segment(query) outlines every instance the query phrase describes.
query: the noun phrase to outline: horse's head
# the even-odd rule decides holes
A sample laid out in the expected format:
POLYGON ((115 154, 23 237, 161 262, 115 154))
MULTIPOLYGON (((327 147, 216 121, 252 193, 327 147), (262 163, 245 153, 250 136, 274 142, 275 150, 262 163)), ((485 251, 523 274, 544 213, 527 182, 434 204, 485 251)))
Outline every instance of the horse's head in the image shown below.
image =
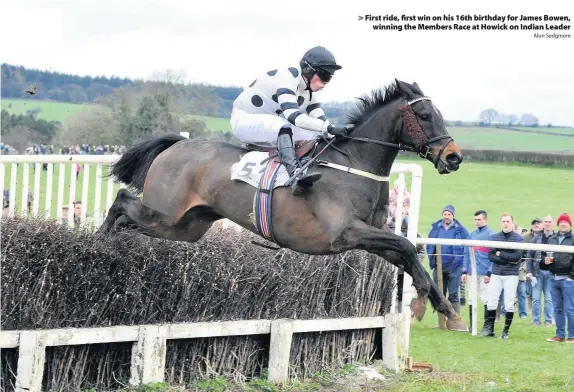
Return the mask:
POLYGON ((458 170, 463 158, 461 151, 447 131, 445 127, 442 114, 432 103, 429 97, 425 96, 417 84, 409 84, 395 79, 397 87, 406 101, 399 109, 402 120, 399 133, 399 143, 412 147, 417 154, 433 163, 439 174, 446 174, 458 170))

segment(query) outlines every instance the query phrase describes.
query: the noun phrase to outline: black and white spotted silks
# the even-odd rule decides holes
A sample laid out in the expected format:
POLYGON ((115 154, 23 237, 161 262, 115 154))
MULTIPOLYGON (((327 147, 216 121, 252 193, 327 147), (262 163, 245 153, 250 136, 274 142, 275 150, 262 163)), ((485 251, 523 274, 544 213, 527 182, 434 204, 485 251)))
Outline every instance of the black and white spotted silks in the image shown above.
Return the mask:
POLYGON ((239 96, 234 102, 231 120, 232 131, 239 140, 244 143, 265 144, 275 145, 279 130, 284 126, 288 126, 292 129, 294 141, 317 139, 322 133, 326 134, 327 128, 330 124, 325 115, 318 98, 318 94, 307 89, 305 81, 301 75, 301 70, 297 66, 270 71, 253 81, 239 96))

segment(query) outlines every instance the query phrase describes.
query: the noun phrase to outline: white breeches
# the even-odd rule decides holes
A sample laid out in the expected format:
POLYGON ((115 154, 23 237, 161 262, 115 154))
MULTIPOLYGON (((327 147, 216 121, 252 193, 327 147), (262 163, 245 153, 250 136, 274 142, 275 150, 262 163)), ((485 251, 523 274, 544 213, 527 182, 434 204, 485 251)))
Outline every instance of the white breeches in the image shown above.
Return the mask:
POLYGON ((504 289, 504 293, 503 298, 506 312, 514 312, 514 306, 518 283, 519 281, 518 275, 507 276, 491 275, 491 279, 487 286, 487 310, 496 310, 498 305, 500 295, 502 290, 504 289))
POLYGON ((297 127, 290 123, 282 116, 267 114, 253 114, 234 108, 230 120, 232 131, 236 138, 243 143, 261 144, 275 146, 277 141, 279 130, 284 126, 290 127, 293 133, 293 141, 312 140, 319 138, 322 133, 307 130, 297 127))
POLYGON ((484 284, 484 276, 480 275, 475 278, 474 276, 475 275, 467 275, 466 288, 466 295, 469 305, 476 305, 478 304, 475 299, 473 293, 471 289, 471 279, 476 278, 477 284, 477 291, 478 297, 485 305, 487 302, 487 292, 488 284, 484 284))

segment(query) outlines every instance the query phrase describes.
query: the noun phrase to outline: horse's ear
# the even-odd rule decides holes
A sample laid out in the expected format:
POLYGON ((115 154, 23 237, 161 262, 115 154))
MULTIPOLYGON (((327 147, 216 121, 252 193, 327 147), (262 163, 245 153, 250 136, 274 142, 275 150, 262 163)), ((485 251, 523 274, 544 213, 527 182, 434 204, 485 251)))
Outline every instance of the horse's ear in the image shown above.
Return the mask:
POLYGON ((395 79, 395 80, 397 87, 404 97, 405 97, 409 100, 410 100, 414 99, 414 95, 407 83, 402 82, 397 79, 395 79))
POLYGON ((414 87, 413 92, 420 95, 424 95, 418 84, 415 81, 412 86, 414 87))

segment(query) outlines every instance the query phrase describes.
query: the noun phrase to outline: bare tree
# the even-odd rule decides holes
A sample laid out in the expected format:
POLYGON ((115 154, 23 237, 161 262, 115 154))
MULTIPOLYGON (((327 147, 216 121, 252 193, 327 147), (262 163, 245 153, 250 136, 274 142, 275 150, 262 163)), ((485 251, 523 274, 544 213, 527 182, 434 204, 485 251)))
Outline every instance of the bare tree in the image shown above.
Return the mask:
POLYGON ((530 113, 529 113, 521 115, 520 124, 526 126, 538 126, 539 121, 537 117, 530 113))
POLYGON ((121 137, 119 125, 114 116, 112 110, 107 107, 98 105, 94 105, 66 120, 57 136, 56 143, 61 144, 121 144, 121 137))
POLYGON ((2 141, 3 143, 11 146, 15 149, 21 154, 25 153, 26 148, 34 144, 43 142, 41 136, 39 132, 28 127, 24 125, 15 125, 8 130, 8 132, 2 134, 2 141))
POLYGON ((481 122, 487 124, 491 124, 497 117, 499 115, 497 111, 493 109, 486 109, 480 113, 479 120, 481 122))

